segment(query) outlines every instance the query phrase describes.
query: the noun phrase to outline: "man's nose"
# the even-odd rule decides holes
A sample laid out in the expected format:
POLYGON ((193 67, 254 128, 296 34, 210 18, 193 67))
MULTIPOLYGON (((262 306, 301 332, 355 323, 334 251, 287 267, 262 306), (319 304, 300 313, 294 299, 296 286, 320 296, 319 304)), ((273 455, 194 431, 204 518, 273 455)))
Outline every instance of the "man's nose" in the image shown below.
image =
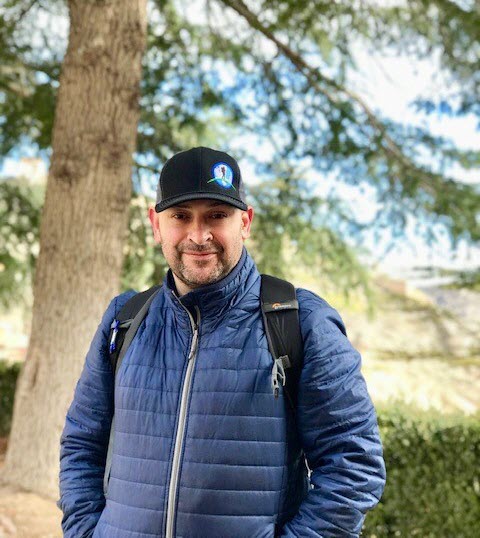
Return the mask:
POLYGON ((192 223, 189 230, 188 235, 188 239, 197 244, 201 245, 207 242, 213 238, 210 228, 207 223, 199 219, 195 219, 192 223))

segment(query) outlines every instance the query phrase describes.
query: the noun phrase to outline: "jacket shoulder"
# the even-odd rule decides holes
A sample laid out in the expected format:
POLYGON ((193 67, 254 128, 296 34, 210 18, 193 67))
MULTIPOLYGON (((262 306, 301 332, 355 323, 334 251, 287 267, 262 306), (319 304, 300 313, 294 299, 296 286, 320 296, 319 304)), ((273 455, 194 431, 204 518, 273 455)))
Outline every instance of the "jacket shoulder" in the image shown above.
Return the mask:
POLYGON ((131 297, 132 297, 138 293, 136 290, 130 289, 118 295, 112 299, 111 304, 113 303, 113 311, 116 316, 119 312, 131 297))
POLYGON ((114 297, 110 302, 108 306, 103 315, 100 325, 102 332, 105 338, 107 336, 110 330, 110 326, 113 320, 118 314, 127 301, 137 293, 135 290, 129 290, 114 297))
POLYGON ((330 304, 324 299, 315 293, 309 290, 302 288, 296 288, 296 293, 300 308, 304 310, 310 310, 310 311, 318 309, 320 307, 328 308, 332 308, 330 304))
POLYGON ((110 302, 107 308, 106 312, 109 312, 114 318, 118 314, 123 307, 128 301, 129 299, 138 293, 136 290, 130 289, 114 297, 110 302))
POLYGON ((299 318, 302 329, 302 333, 311 330, 317 332, 340 332, 346 335, 346 329, 343 321, 337 310, 333 307, 323 298, 311 291, 301 288, 297 288, 297 298, 299 305, 299 318))

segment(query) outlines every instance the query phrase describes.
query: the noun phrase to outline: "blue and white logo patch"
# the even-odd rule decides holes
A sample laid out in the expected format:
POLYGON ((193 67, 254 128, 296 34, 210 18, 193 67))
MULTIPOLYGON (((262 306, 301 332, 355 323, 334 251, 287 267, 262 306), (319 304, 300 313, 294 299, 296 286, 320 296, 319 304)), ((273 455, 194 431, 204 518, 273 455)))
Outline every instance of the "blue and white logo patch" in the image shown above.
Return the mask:
POLYGON ((212 166, 212 178, 207 183, 215 182, 219 185, 227 189, 232 188, 235 190, 233 183, 233 171, 231 167, 226 163, 222 162, 218 162, 212 166))

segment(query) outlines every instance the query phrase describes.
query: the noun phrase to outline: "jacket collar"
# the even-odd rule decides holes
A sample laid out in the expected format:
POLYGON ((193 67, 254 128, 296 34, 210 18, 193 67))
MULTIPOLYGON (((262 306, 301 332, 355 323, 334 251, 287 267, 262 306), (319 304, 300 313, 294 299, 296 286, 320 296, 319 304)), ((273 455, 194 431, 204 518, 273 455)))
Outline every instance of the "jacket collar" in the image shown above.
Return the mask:
POLYGON ((171 270, 169 270, 165 278, 163 285, 165 293, 169 300, 176 309, 183 310, 183 306, 192 311, 198 306, 202 318, 213 316, 218 316, 222 310, 233 307, 248 290, 259 275, 254 262, 243 246, 242 254, 239 261, 230 273, 218 282, 201 287, 190 292, 178 298, 178 296, 171 270))

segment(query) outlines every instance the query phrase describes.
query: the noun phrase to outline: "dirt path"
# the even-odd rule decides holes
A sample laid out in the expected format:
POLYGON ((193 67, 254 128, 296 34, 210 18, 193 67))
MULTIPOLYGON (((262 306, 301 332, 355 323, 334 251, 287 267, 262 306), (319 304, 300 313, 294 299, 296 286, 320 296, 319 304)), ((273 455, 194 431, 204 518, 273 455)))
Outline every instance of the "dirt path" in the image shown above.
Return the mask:
MULTIPOLYGON (((62 538, 61 523, 61 512, 56 505, 55 501, 9 487, 0 485, 0 538, 62 538)), ((7 442, 7 438, 0 438, 0 472, 3 465, 7 442)))
POLYGON ((8 487, 0 487, 0 538, 61 538, 62 534, 60 525, 61 519, 61 513, 54 501, 46 499, 34 494, 30 493, 21 492, 8 487))

